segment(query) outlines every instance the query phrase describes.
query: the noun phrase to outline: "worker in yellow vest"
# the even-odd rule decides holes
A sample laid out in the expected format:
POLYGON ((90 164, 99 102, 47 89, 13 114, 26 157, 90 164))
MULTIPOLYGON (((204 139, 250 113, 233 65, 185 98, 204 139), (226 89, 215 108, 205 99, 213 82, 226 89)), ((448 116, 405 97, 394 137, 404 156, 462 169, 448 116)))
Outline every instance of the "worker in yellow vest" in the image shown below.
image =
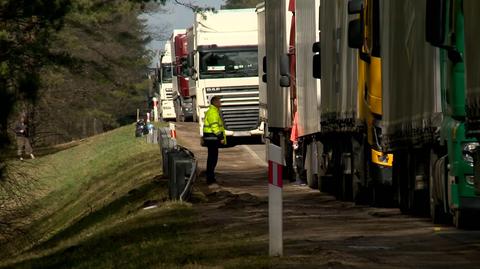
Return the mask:
POLYGON ((226 139, 224 126, 223 121, 220 115, 221 100, 219 96, 215 96, 211 98, 210 105, 208 109, 205 114, 204 124, 203 129, 203 134, 204 144, 207 146, 208 150, 207 166, 206 175, 207 184, 212 184, 216 182, 215 173, 215 168, 217 164, 219 147, 226 144, 226 139))

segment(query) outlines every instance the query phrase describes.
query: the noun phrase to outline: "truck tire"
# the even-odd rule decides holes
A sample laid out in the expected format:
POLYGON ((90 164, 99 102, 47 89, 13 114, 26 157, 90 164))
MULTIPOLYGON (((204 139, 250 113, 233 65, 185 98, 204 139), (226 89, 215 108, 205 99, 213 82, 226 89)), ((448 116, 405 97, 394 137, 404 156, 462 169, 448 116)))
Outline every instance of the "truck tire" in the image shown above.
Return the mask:
POLYGON ((314 173, 315 162, 314 158, 316 158, 318 154, 314 154, 314 149, 312 148, 316 146, 313 142, 312 144, 307 145, 305 165, 306 172, 307 184, 310 188, 318 190, 318 175, 314 173))
POLYGON ((285 165, 283 174, 284 180, 290 181, 291 182, 295 181, 294 175, 295 175, 293 164, 294 159, 293 158, 293 148, 292 143, 289 138, 290 138, 290 133, 286 132, 288 133, 281 133, 280 137, 283 143, 282 144, 282 148, 283 148, 285 152, 284 153, 285 165))
POLYGON ((471 226, 471 222, 473 221, 471 217, 470 212, 460 209, 458 209, 454 211, 453 216, 453 223, 457 229, 463 229, 470 228, 471 226))
POLYGON ((366 139, 364 138, 360 139, 352 138, 352 169, 353 167, 352 176, 352 198, 355 203, 359 205, 367 205, 369 204, 366 185, 366 174, 367 176, 365 158, 366 154, 365 149, 366 139))
POLYGON ((449 214, 444 210, 444 202, 448 199, 446 195, 445 189, 446 179, 446 155, 438 159, 438 155, 433 152, 432 151, 430 161, 430 180, 429 184, 430 212, 430 216, 434 224, 443 224, 447 223, 449 218, 449 214))
POLYGON ((341 199, 345 201, 353 201, 353 164, 353 159, 354 155, 352 151, 353 145, 350 137, 345 137, 347 138, 338 145, 340 164, 339 168, 340 182, 341 185, 340 194, 341 199))
POLYGON ((398 204, 399 208, 402 213, 407 214, 411 212, 412 208, 412 198, 410 191, 409 181, 411 176, 410 175, 409 161, 408 152, 399 151, 394 154, 395 158, 393 175, 396 175, 396 180, 394 179, 396 184, 398 204))

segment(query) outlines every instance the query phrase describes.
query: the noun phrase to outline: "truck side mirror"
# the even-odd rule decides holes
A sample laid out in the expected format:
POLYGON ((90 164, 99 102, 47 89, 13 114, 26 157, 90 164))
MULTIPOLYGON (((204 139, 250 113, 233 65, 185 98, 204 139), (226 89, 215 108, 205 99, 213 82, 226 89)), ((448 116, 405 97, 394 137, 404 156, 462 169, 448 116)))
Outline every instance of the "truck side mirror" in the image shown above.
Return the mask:
POLYGON ((267 83, 267 59, 265 55, 262 59, 262 70, 264 74, 263 74, 261 78, 262 78, 262 82, 267 83))
POLYGON ((348 13, 352 15, 353 14, 359 14, 361 13, 363 8, 363 4, 362 0, 350 0, 348 3, 348 13))
POLYGON ((289 73, 290 67, 290 60, 288 55, 286 54, 285 54, 281 56, 280 61, 280 76, 281 74, 280 81, 280 86, 283 87, 289 87, 290 85, 290 71, 289 73))
POLYGON ((197 70, 196 72, 195 68, 191 67, 187 69, 187 73, 189 77, 190 77, 194 80, 197 80, 197 70))
POLYGON ((290 78, 287 76, 281 76, 280 79, 280 86, 283 87, 290 87, 290 78))
POLYGON ((463 58, 461 54, 457 49, 453 48, 448 48, 448 57, 451 62, 455 64, 463 62, 463 58))
POLYGON ((321 49, 321 43, 319 42, 315 42, 314 44, 313 42, 312 51, 314 53, 320 53, 321 49))
POLYGON ((314 53, 318 53, 313 56, 313 64, 312 68, 313 72, 313 77, 317 79, 321 79, 321 49, 320 42, 315 42, 312 47, 313 54, 314 53))
POLYGON ((179 73, 178 70, 179 67, 177 66, 173 66, 172 68, 172 72, 173 76, 178 76, 179 73))
POLYGON ((189 54, 188 53, 187 60, 187 64, 189 67, 193 67, 194 65, 194 56, 193 52, 189 54))
POLYGON ((361 49, 363 44, 362 35, 362 24, 360 19, 354 19, 349 22, 348 29, 348 44, 350 48, 352 48, 361 49))
POLYGON ((442 45, 445 40, 445 34, 446 12, 446 0, 427 0, 426 5, 425 35, 425 39, 433 46, 437 47, 442 45))
POLYGON ((289 55, 285 54, 281 56, 280 61, 280 75, 283 76, 289 76, 290 74, 290 60, 289 55))

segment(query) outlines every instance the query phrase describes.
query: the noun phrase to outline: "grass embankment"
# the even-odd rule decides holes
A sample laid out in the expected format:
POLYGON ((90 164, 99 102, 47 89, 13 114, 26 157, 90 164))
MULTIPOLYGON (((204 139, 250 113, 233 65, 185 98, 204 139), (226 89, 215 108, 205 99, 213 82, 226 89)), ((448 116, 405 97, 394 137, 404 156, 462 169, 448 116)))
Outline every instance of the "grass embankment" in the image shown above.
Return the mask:
POLYGON ((31 215, 28 241, 18 240, 0 248, 0 252, 6 253, 8 249, 24 249, 8 256, 1 255, 0 267, 29 268, 268 268, 271 260, 265 257, 265 242, 246 232, 201 224, 191 205, 165 201, 167 194, 167 183, 165 179, 159 179, 161 174, 161 159, 158 145, 147 144, 144 140, 133 138, 133 126, 127 126, 80 142, 78 146, 38 159, 15 163, 25 170, 29 175, 26 180, 31 180, 39 188, 26 199, 31 208, 35 208, 31 215), (157 203, 157 208, 144 210, 143 205, 157 203))

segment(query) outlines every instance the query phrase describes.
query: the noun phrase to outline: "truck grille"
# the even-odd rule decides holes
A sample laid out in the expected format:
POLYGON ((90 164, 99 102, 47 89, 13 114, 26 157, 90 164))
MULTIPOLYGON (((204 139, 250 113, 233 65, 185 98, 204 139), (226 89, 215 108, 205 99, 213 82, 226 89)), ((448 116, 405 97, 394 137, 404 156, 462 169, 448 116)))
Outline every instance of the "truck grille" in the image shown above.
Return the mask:
MULTIPOLYGON (((242 88, 229 87, 227 88, 221 88, 220 92, 213 94, 221 97, 222 109, 221 107, 222 116, 226 130, 235 131, 248 131, 257 129, 259 125, 259 91, 257 87, 242 88)), ((207 95, 208 100, 211 96, 207 95)))
POLYGON ((173 89, 171 88, 166 88, 165 91, 166 95, 166 99, 168 100, 172 100, 173 98, 173 89))

